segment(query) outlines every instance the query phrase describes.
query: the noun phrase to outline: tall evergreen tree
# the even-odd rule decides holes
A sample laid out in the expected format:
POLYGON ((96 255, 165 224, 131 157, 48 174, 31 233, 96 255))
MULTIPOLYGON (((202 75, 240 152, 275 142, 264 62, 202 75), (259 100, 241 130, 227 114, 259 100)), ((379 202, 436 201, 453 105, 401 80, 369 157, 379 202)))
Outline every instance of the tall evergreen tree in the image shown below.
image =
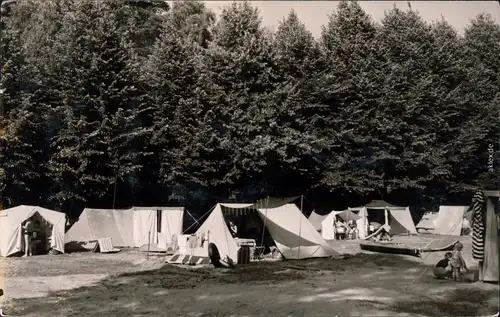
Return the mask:
POLYGON ((481 14, 471 21, 470 25, 465 29, 464 40, 464 66, 466 70, 466 76, 461 88, 461 94, 464 99, 464 106, 461 110, 461 115, 455 123, 460 123, 461 129, 459 137, 461 169, 457 176, 468 184, 489 188, 496 188, 498 179, 497 175, 489 170, 488 161, 491 156, 496 160, 493 165, 497 166, 500 162, 498 155, 490 155, 488 148, 492 145, 494 151, 498 154, 498 138, 500 131, 498 127, 498 113, 500 97, 500 62, 498 58, 500 51, 500 25, 494 21, 490 15, 481 14))
POLYGON ((323 72, 321 53, 318 43, 300 20, 295 12, 291 11, 287 17, 279 25, 274 38, 273 45, 276 62, 276 87, 270 95, 266 105, 269 110, 268 117, 272 125, 269 133, 272 137, 275 144, 275 161, 267 162, 268 166, 266 173, 270 173, 273 187, 282 195, 291 195, 305 192, 316 185, 317 179, 321 177, 327 158, 324 154, 328 148, 328 143, 325 136, 329 125, 325 118, 325 107, 318 104, 313 92, 315 79, 323 72))
POLYGON ((378 99, 380 95, 381 68, 375 42, 377 29, 376 25, 357 2, 341 1, 336 11, 322 31, 321 42, 324 54, 325 73, 318 78, 316 87, 319 100, 328 107, 328 118, 330 130, 327 135, 330 140, 329 162, 324 177, 321 182, 329 189, 345 195, 367 195, 374 192, 379 192, 382 187, 381 181, 381 174, 375 171, 377 147, 381 146, 378 128, 380 124, 377 120, 380 115, 377 111, 378 99))
POLYGON ((1 60, 2 72, 0 87, 2 89, 1 122, 0 136, 2 140, 2 150, 0 158, 2 200, 7 207, 21 200, 26 203, 36 204, 46 199, 47 191, 46 185, 50 183, 47 171, 47 165, 49 152, 47 149, 50 142, 50 129, 49 125, 50 109, 46 104, 38 103, 32 99, 32 92, 37 90, 22 50, 19 30, 13 27, 12 21, 9 17, 2 26, 1 60))
POLYGON ((266 157, 272 157, 275 145, 265 130, 269 126, 264 105, 269 92, 273 90, 274 74, 274 61, 270 34, 262 27, 259 12, 247 2, 230 4, 224 8, 214 29, 213 41, 203 53, 200 72, 200 82, 204 84, 196 91, 198 105, 201 109, 199 119, 200 126, 192 141, 187 153, 202 160, 187 160, 183 171, 192 172, 197 182, 202 181, 206 189, 211 191, 222 200, 229 195, 244 195, 239 199, 247 199, 267 187, 262 168, 266 165, 266 157))
POLYGON ((143 189, 149 192, 149 199, 165 203, 169 195, 164 194, 169 190, 171 198, 185 199, 189 197, 189 193, 185 193, 186 185, 191 182, 191 176, 182 172, 182 166, 187 159, 185 148, 190 146, 191 136, 195 134, 194 129, 197 125, 198 116, 195 95, 199 78, 198 72, 199 56, 205 43, 200 36, 211 27, 210 22, 211 12, 207 10, 202 2, 175 2, 171 10, 165 17, 165 23, 161 34, 154 46, 151 55, 143 67, 143 75, 141 81, 148 91, 150 103, 148 110, 141 113, 142 124, 153 128, 146 144, 147 153, 155 154, 145 158, 141 165, 145 167, 141 177, 141 185, 143 189), (194 21, 202 21, 198 28, 194 28, 194 21))
POLYGON ((432 180, 435 172, 434 168, 441 163, 442 153, 435 148, 437 135, 436 131, 442 123, 439 106, 436 102, 439 86, 436 81, 436 77, 429 66, 433 58, 434 41, 431 26, 423 20, 416 11, 405 11, 395 8, 384 17, 378 38, 379 49, 386 63, 382 70, 385 76, 379 100, 379 125, 378 134, 381 141, 377 150, 377 170, 379 175, 383 176, 384 190, 389 195, 392 191, 393 197, 407 200, 412 196, 419 197, 425 187, 427 181, 432 180))
POLYGON ((66 94, 64 113, 66 121, 55 141, 56 152, 52 161, 53 172, 59 184, 54 199, 68 208, 77 204, 99 205, 111 208, 113 184, 122 180, 139 167, 135 162, 135 157, 139 154, 132 143, 137 133, 143 133, 140 127, 135 127, 136 112, 133 110, 142 102, 141 93, 134 85, 134 80, 137 76, 129 64, 128 51, 122 40, 116 12, 109 3, 84 0, 75 4, 73 14, 64 17, 61 30, 56 43, 56 53, 63 57, 60 75, 64 80, 64 87, 66 94))

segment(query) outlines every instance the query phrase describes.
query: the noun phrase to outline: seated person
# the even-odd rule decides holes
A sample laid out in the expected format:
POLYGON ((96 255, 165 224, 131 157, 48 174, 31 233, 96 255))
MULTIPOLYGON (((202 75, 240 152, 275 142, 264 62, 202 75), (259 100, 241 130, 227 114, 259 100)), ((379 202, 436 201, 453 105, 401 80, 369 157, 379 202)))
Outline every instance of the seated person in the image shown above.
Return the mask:
POLYGON ((383 226, 380 223, 376 222, 370 222, 369 227, 369 234, 371 234, 375 232, 383 226))
POLYGON ((450 264, 450 260, 452 256, 452 252, 446 252, 444 256, 444 259, 442 259, 435 265, 434 270, 434 275, 438 278, 442 278, 446 279, 451 278, 452 274, 452 269, 450 264))
POLYGON ((237 237, 238 229, 236 225, 231 221, 230 220, 229 225, 231 233, 234 236, 232 237, 237 237))
POLYGON ((392 240, 390 232, 391 228, 389 225, 384 224, 382 227, 383 231, 382 229, 379 234, 376 235, 375 240, 378 241, 390 241, 392 240))

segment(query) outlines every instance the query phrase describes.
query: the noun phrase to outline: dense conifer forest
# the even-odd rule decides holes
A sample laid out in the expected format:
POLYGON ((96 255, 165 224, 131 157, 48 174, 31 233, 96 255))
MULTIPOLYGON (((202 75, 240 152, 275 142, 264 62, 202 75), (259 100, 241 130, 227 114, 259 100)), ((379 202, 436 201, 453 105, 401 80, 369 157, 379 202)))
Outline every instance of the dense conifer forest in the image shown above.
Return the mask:
POLYGON ((84 207, 104 208, 138 206, 181 205, 201 215, 217 201, 252 201, 267 196, 306 196, 306 204, 321 211, 360 205, 374 199, 383 199, 395 205, 413 206, 414 210, 429 209, 441 204, 468 205, 475 188, 494 189, 498 186, 498 156, 500 92, 500 26, 487 14, 472 19, 462 35, 445 21, 424 21, 416 11, 393 8, 377 23, 355 2, 341 2, 316 40, 293 11, 272 31, 264 27, 258 12, 250 2, 227 4, 218 18, 200 2, 153 3, 82 0, 18 0, 2 17, 1 63, 3 97, 1 110, 0 197, 4 208, 22 204, 38 205, 78 215, 84 207))

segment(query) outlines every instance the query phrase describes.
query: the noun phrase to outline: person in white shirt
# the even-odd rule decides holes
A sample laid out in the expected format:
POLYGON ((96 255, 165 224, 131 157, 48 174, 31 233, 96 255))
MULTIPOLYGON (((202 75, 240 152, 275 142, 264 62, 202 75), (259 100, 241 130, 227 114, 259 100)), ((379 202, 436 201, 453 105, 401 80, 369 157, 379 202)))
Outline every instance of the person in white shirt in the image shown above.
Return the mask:
POLYGON ((347 227, 343 221, 338 216, 335 222, 337 237, 338 240, 342 240, 345 239, 346 234, 347 230, 347 227))

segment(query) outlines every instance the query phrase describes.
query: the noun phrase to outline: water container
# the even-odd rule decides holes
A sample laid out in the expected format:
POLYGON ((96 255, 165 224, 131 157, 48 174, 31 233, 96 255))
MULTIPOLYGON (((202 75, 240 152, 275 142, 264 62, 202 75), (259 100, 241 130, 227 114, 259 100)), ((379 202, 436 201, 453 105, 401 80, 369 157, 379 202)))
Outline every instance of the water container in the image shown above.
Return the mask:
POLYGON ((249 264, 250 262, 250 247, 248 246, 241 246, 239 251, 238 252, 238 258, 237 260, 238 264, 249 264))

